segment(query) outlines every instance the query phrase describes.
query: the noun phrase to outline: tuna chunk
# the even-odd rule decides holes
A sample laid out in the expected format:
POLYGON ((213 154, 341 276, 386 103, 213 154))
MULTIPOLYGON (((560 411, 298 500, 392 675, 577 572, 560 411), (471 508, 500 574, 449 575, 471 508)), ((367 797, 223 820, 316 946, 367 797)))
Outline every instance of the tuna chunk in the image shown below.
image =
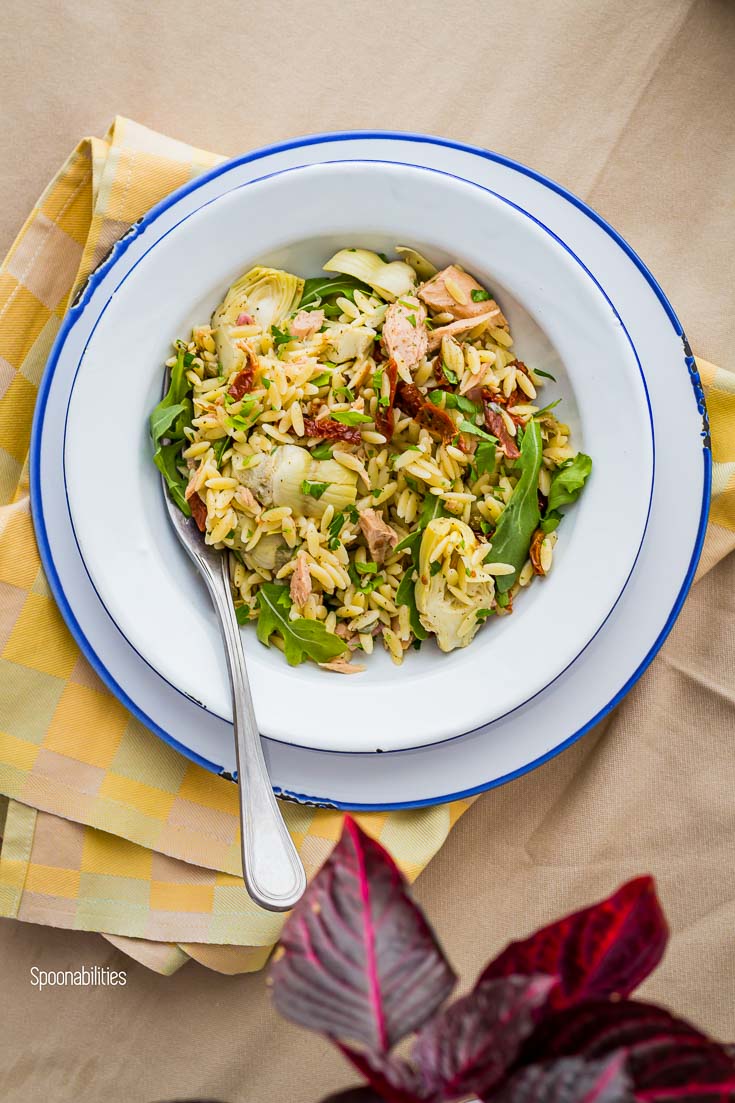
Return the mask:
MULTIPOLYGON (((470 275, 456 266, 452 265, 438 273, 419 290, 418 295, 432 311, 450 313, 455 320, 482 315, 489 310, 499 309, 496 302, 491 297, 475 301, 472 297, 472 291, 487 293, 483 287, 470 275)), ((494 324, 501 326, 508 325, 503 316, 499 314, 500 320, 494 324)))
POLYGON ((372 558, 376 563, 383 563, 398 542, 398 536, 394 529, 384 522, 380 513, 371 508, 367 508, 360 511, 359 524, 366 541, 372 558))
POLYGON ((442 338, 446 335, 456 336, 469 331, 482 324, 498 326, 505 324, 505 320, 497 304, 486 303, 482 306, 494 305, 494 309, 482 313, 471 318, 459 319, 448 324, 430 331, 428 340, 429 352, 436 351, 441 344, 442 338))
POLYGON ((415 369, 427 352, 428 344, 428 335, 426 325, 426 309, 416 298, 404 296, 388 307, 385 317, 382 333, 383 340, 388 356, 411 371, 415 369))
POLYGON ((294 604, 298 606, 303 606, 311 595, 312 589, 311 577, 308 569, 308 565, 306 557, 304 553, 300 552, 297 557, 296 567, 291 577, 290 590, 290 595, 294 604))
POLYGON ((324 322, 325 315, 323 310, 306 311, 302 310, 297 313, 291 324, 291 333, 296 337, 300 339, 305 339, 310 337, 319 331, 324 322))

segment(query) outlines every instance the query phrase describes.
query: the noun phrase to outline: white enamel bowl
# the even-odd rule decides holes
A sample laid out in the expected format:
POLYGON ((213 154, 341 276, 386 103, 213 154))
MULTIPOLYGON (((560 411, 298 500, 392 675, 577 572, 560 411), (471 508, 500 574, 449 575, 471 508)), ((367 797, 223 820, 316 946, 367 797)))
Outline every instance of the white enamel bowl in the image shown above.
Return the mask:
POLYGON ((415 166, 347 161, 291 169, 227 190, 183 215, 168 232, 152 241, 133 266, 113 264, 97 289, 94 325, 66 351, 76 359, 64 432, 64 478, 75 538, 95 591, 120 633, 163 680, 216 717, 231 720, 228 683, 218 630, 207 595, 169 528, 147 435, 147 416, 160 392, 162 367, 173 339, 206 320, 233 278, 256 262, 314 276, 336 248, 356 244, 390 252, 397 243, 414 245, 440 265, 456 260, 492 288, 510 321, 518 356, 558 378, 544 389, 543 402, 562 397, 560 413, 572 429, 574 443, 594 457, 594 472, 583 496, 561 524, 553 572, 518 598, 513 616, 490 623, 467 649, 444 656, 431 644, 409 654, 399 669, 382 653, 370 658, 367 672, 351 680, 326 674, 310 664, 290 669, 279 652, 261 647, 252 628, 243 629, 258 719, 266 736, 304 747, 336 751, 398 750, 432 743, 472 731, 511 712, 546 688, 578 657, 603 624, 625 589, 644 537, 653 486, 653 429, 643 372, 630 337, 602 287, 571 249, 526 211, 482 187, 441 172, 415 166))

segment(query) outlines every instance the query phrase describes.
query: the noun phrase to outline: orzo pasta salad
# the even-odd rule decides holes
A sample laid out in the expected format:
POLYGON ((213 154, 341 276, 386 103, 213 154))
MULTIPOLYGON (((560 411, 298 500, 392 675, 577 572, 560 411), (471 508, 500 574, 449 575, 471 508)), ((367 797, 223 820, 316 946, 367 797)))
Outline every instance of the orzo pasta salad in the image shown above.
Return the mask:
POLYGON ((550 375, 517 359, 507 321, 490 291, 456 263, 440 271, 413 249, 399 247, 393 260, 362 248, 344 248, 323 265, 328 275, 305 279, 285 271, 255 266, 233 284, 209 321, 174 343, 169 391, 150 417, 156 462, 178 507, 196 522, 206 543, 229 552, 233 593, 240 622, 256 621, 259 640, 279 647, 291 664, 311 659, 327 670, 353 674, 365 668, 354 658, 382 643, 396 663, 430 636, 444 653, 468 645, 486 620, 511 614, 519 591, 550 571, 561 511, 578 497, 592 468, 591 458, 573 449, 568 428, 539 396, 550 375))

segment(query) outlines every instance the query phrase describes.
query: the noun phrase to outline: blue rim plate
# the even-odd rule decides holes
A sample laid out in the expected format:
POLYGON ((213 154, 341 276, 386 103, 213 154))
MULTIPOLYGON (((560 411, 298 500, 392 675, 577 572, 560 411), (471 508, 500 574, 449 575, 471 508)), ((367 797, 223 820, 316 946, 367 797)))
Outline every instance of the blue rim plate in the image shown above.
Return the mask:
MULTIPOLYGON (((575 677, 589 679, 602 651, 613 645, 628 597, 619 605, 611 625, 601 632, 589 653, 531 704, 502 721, 434 747, 381 756, 305 750, 267 741, 274 786, 285 795, 320 804, 366 808, 409 807, 470 795, 521 775, 570 745, 612 708, 641 675, 667 636, 689 588, 700 552, 706 524, 711 464, 705 406, 696 368, 676 315, 655 280, 625 241, 583 202, 544 177, 497 154, 427 136, 384 133, 317 135, 264 149, 217 167, 158 204, 113 250, 107 261, 95 272, 65 320, 54 347, 40 391, 31 444, 31 487, 33 512, 43 563, 54 595, 83 652, 101 677, 135 715, 172 745, 208 768, 230 774, 232 758, 222 753, 219 762, 191 744, 192 740, 172 737, 170 727, 141 706, 141 694, 123 686, 111 664, 105 663, 89 637, 91 618, 105 619, 104 609, 94 609, 70 589, 65 576, 73 569, 60 553, 55 535, 63 518, 49 516, 48 500, 44 501, 44 437, 49 435, 46 411, 53 394, 56 369, 70 331, 94 293, 111 269, 157 220, 197 192, 197 200, 216 194, 225 173, 233 182, 248 165, 252 175, 300 164, 333 159, 333 150, 351 156, 357 151, 373 160, 407 161, 406 152, 418 153, 434 167, 488 186, 488 175, 500 196, 531 210, 540 222, 551 222, 553 231, 572 252, 582 252, 582 262, 594 272, 603 251, 588 227, 605 236, 615 247, 618 280, 631 282, 631 270, 652 290, 657 313, 666 315, 668 336, 678 339, 665 345, 662 332, 657 351, 682 362, 687 372, 691 409, 683 418, 688 440, 696 432, 700 456, 696 517, 690 528, 686 562, 672 563, 675 585, 669 585, 668 607, 650 610, 649 638, 628 649, 635 665, 620 678, 614 693, 600 684, 605 699, 595 703, 583 723, 571 718, 563 738, 549 732, 550 745, 539 754, 509 769, 488 759, 487 748, 507 742, 508 724, 525 726, 539 707, 556 714, 575 677), (476 783, 438 763, 439 748, 455 757, 468 758, 476 783), (395 774, 397 760, 409 758, 396 785, 386 784, 386 773, 395 774), (373 760, 362 787, 351 780, 347 773, 366 773, 365 763, 373 760), (585 248, 569 246, 570 226, 585 248), (376 769, 376 760, 391 767, 376 769), (513 199, 501 193, 509 186, 513 199)), ((615 291, 614 304, 627 328, 649 332, 661 324, 649 303, 638 318, 633 307, 621 303, 615 291)), ((654 396, 653 416, 665 417, 661 395, 654 396)), ((681 397, 666 395, 667 405, 684 405, 681 397)), ((216 738, 224 748, 227 732, 219 731, 216 738)), ((689 496, 693 503, 696 478, 693 474, 689 496)), ((642 572, 649 569, 640 563, 632 579, 642 572)), ((177 732, 181 733, 181 718, 174 717, 177 732)), ((654 499, 653 519, 660 519, 654 499)), ((605 287, 611 286, 606 266, 605 287)))
MULTIPOLYGON (((552 665, 556 660, 556 666, 544 682, 536 687, 528 686, 523 689, 524 696, 508 707, 498 709, 497 704, 492 715, 487 704, 478 704, 475 711, 483 713, 480 720, 465 723, 463 730, 447 733, 444 717, 434 733, 427 732, 425 724, 437 714, 436 704, 431 704, 423 722, 416 716, 414 730, 422 732, 419 739, 406 746, 386 745, 388 738, 376 737, 372 724, 362 733, 361 746, 357 745, 356 733, 344 733, 345 741, 352 740, 353 746, 335 746, 333 733, 325 731, 321 722, 307 732, 306 725, 293 739, 286 736, 280 739, 272 730, 267 732, 270 739, 291 745, 295 744, 311 748, 353 753, 374 752, 376 742, 386 750, 403 751, 466 735, 515 711, 542 692, 568 669, 600 631, 621 598, 630 579, 644 539, 652 500, 655 465, 655 446, 652 415, 645 377, 637 352, 629 334, 600 283, 570 248, 539 220, 509 200, 485 188, 471 183, 470 187, 495 198, 521 215, 554 241, 574 262, 607 305, 611 316, 622 331, 635 363, 642 387, 642 395, 645 401, 642 406, 647 416, 647 428, 650 433, 650 448, 651 458, 650 481, 645 481, 645 490, 638 508, 637 541, 630 548, 627 561, 622 561, 617 583, 612 591, 614 597, 607 591, 604 602, 595 609, 585 607, 581 621, 587 623, 587 635, 580 634, 578 649, 565 660, 550 656, 552 665)), ((104 303, 95 305, 94 322, 90 329, 76 366, 70 388, 65 412, 64 443, 64 488, 75 542, 91 584, 105 611, 126 641, 172 690, 181 693, 204 711, 226 722, 230 720, 212 705, 206 705, 187 692, 188 679, 183 678, 177 685, 174 677, 168 676, 152 657, 146 657, 144 646, 154 643, 150 635, 143 632, 144 641, 139 648, 132 637, 138 631, 146 616, 145 601, 131 608, 129 591, 136 589, 138 580, 144 585, 143 579, 129 579, 124 593, 119 592, 120 571, 134 556, 133 544, 127 546, 124 534, 119 534, 118 567, 108 570, 107 584, 114 586, 114 591, 107 590, 108 601, 101 587, 95 583, 94 573, 85 554, 85 540, 81 538, 74 517, 73 497, 69 492, 70 479, 68 449, 70 441, 78 442, 76 468, 85 479, 88 472, 88 450, 85 427, 89 420, 97 420, 97 414, 89 412, 78 418, 74 429, 71 433, 69 423, 71 405, 83 360, 99 326, 111 304, 116 301, 121 290, 130 277, 137 273, 140 265, 163 237, 149 246, 133 266, 124 271, 119 282, 111 286, 105 294, 104 303)), ((371 701, 376 689, 369 683, 364 686, 341 680, 330 686, 333 717, 353 709, 358 712, 371 701), (363 688, 366 692, 364 698, 359 693, 363 688)), ((264 691, 257 697, 259 686, 258 676, 264 674, 257 665, 262 656, 261 649, 256 645, 252 675, 258 715, 263 717, 270 698, 264 691)), ((265 177, 257 177, 224 193, 228 196, 257 184, 303 171, 297 168, 269 174, 265 177)), ((182 631, 187 631, 197 638, 208 628, 211 615, 208 596, 203 592, 206 622, 198 627, 191 625, 191 612, 187 613, 182 631)), ((100 516, 86 507, 84 511, 89 540, 94 544, 101 527, 100 516)), ((212 655, 214 666, 207 679, 200 668, 198 675, 201 681, 213 680, 219 674, 218 665, 221 661, 219 640, 215 637, 212 655)), ((382 162, 348 161, 329 161, 329 166, 354 172, 356 168, 364 175, 364 166, 382 162)), ((166 231, 165 238, 170 237, 187 221, 199 214, 203 207, 199 206, 185 215, 166 231)), ((513 660, 506 658, 504 662, 514 670, 519 668, 527 651, 526 643, 513 660)), ((564 613, 568 602, 562 599, 558 602, 556 614, 550 611, 545 614, 554 624, 564 613)), ((165 517, 162 512, 160 517, 161 527, 167 530, 152 542, 158 547, 165 548, 163 537, 169 534, 165 517)), ((111 535, 107 533, 104 539, 104 552, 97 543, 97 554, 108 560, 111 535)), ((144 461, 146 474, 152 483, 158 483, 147 454, 144 461)), ((92 385, 94 394, 98 395, 99 389, 94 370, 87 380, 88 387, 92 385)), ((419 170, 454 180, 458 178, 431 168, 419 170)), ((171 570, 165 550, 161 558, 161 566, 168 576, 171 570)), ((143 516, 152 508, 158 509, 158 500, 140 512, 137 523, 142 523, 143 516)), ((441 699, 442 691, 436 677, 432 675, 432 689, 441 699)), ((637 466, 637 484, 643 485, 643 466, 637 466)), ((142 423, 143 415, 129 414, 129 421, 142 423)), ((393 162, 392 166, 402 171, 415 167, 393 162)), ((502 683, 503 677, 502 670, 495 669, 495 681, 502 683)), ((280 679, 283 672, 279 661, 279 683, 271 689, 275 692, 281 689, 280 679)), ((307 695, 316 688, 308 683, 301 688, 307 695)), ((95 501, 96 490, 86 495, 85 501, 95 501)), ((108 516, 110 526, 113 530, 118 518, 108 516)), ((391 702, 387 696, 383 702, 385 708, 390 712, 391 702)), ((605 522, 611 537, 613 530, 608 516, 605 522)), ((452 689, 455 688, 454 676, 447 672, 452 689)), ((289 715, 287 726, 289 733, 294 720, 289 715)), ((177 578, 177 591, 184 576, 182 572, 177 578)), ((116 496, 125 501, 128 495, 124 491, 116 496)), ((600 590, 599 580, 596 576, 595 589, 600 590)), ((214 200, 209 200, 205 207, 219 200, 219 196, 214 200)), ((190 677, 193 685, 196 674, 192 671, 190 677)), ((622 479, 618 473, 616 491, 622 479)), ((576 548, 578 537, 574 536, 572 541, 576 548)), ((344 726, 340 723, 338 729, 341 735, 344 726)), ((122 426, 127 420, 123 417, 119 420, 122 426)), ((223 692, 228 693, 227 686, 223 683, 223 692)), ((565 562, 569 553, 565 549, 565 562)), ((601 492, 598 487, 598 501, 601 492)), ((459 181, 465 186, 467 181, 459 181)), ((638 463, 644 462, 640 456, 638 463)))

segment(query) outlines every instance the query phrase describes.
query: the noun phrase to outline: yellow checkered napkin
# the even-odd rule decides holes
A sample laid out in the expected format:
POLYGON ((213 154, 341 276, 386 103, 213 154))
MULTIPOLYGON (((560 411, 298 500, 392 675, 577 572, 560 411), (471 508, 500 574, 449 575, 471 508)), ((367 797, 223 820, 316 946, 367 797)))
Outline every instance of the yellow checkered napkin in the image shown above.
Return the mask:
MULTIPOLYGON (((47 189, 20 234, 0 274, 0 795, 3 843, 0 855, 0 914, 27 921, 101 932, 118 948, 160 973, 173 972, 192 957, 214 970, 236 973, 261 968, 278 934, 283 919, 254 907, 240 878, 237 795, 233 785, 189 762, 142 727, 104 688, 79 653, 51 599, 40 566, 29 515, 27 457, 32 414, 41 373, 72 292, 105 255, 116 239, 156 201, 220 159, 118 118, 105 139, 84 140, 47 189)), ((735 545, 735 376, 700 361, 713 427, 715 470, 712 513, 701 570, 707 569, 735 545)), ((433 858, 469 801, 422 810, 358 816, 363 827, 387 847, 411 879, 433 858)), ((283 804, 284 814, 310 875, 323 862, 340 833, 342 817, 337 813, 283 804)))
MULTIPOLYGON (((185 759, 141 726, 101 684, 77 649, 49 593, 39 560, 29 514, 27 458, 33 409, 44 365, 72 294, 129 226, 165 195, 221 159, 118 118, 105 139, 85 139, 51 183, 26 222, 0 273, 0 795, 3 844, 0 854, 0 914, 27 921, 101 932, 122 950, 159 972, 171 973, 192 957, 222 972, 244 972, 262 967, 284 920, 253 905, 241 882, 238 806, 235 786, 185 759)), ((383 842, 410 878, 417 876, 441 846, 469 802, 404 813, 359 816, 364 829, 383 842)), ((340 833, 342 817, 336 813, 284 804, 284 815, 310 875, 321 865, 340 833)))

